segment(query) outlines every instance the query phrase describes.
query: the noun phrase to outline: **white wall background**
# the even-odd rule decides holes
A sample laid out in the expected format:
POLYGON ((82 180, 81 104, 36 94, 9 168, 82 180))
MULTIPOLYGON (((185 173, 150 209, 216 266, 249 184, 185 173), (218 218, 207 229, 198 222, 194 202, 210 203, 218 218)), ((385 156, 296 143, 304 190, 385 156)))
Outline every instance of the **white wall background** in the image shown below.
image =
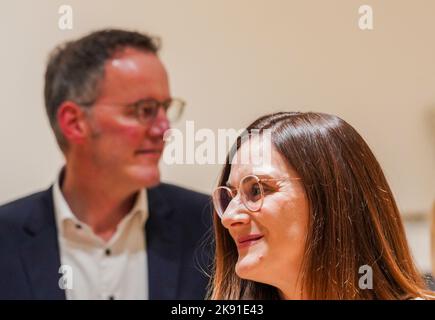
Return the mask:
MULTIPOLYGON (((195 128, 242 128, 262 114, 281 110, 318 111, 337 114, 349 122, 365 137, 383 167, 403 213, 427 213, 435 198, 435 18, 435 0, 369 0, 365 1, 347 0, 314 1, 310 0, 149 0, 107 1, 51 0, 39 1, 0 1, 0 79, 1 97, 0 120, 0 203, 46 187, 53 181, 63 162, 45 116, 43 104, 43 75, 48 52, 57 44, 103 27, 119 27, 149 32, 163 38, 163 50, 161 56, 169 71, 173 95, 182 97, 189 103, 183 120, 195 120, 195 128), (374 11, 374 31, 361 31, 358 27, 358 7, 364 4, 371 5, 374 11), (58 28, 59 7, 65 4, 73 6, 74 30, 63 31, 58 28)), ((162 165, 163 179, 209 193, 214 186, 220 169, 220 165, 162 165)), ((422 269, 429 270, 429 247, 426 240, 418 240, 414 251, 422 269)), ((410 232, 411 243, 416 239, 421 232, 410 232)), ((183 121, 177 127, 185 128, 183 121)))

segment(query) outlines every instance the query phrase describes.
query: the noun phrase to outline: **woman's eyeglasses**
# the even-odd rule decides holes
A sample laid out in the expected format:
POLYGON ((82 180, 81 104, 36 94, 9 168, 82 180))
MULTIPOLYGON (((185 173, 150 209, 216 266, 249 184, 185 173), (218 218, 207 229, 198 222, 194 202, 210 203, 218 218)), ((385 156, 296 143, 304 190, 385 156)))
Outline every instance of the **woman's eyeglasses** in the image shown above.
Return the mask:
POLYGON ((262 179, 255 175, 248 175, 241 180, 239 186, 238 191, 225 186, 220 186, 215 189, 213 193, 213 203, 217 213, 221 219, 222 219, 226 210, 231 202, 237 195, 239 192, 241 201, 248 211, 255 212, 261 210, 264 200, 264 190, 263 183, 269 181, 298 180, 301 178, 266 178, 262 179))

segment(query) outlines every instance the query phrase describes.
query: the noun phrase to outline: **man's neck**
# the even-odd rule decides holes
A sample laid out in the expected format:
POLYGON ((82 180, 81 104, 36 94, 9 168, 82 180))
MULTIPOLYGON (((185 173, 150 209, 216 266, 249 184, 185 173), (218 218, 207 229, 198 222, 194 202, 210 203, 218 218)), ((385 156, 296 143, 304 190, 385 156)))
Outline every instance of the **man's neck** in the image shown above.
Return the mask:
POLYGON ((64 173, 64 178, 60 188, 69 206, 76 217, 81 221, 91 227, 95 234, 107 242, 113 236, 120 221, 126 216, 133 206, 136 198, 137 192, 129 190, 120 190, 119 186, 113 186, 107 184, 107 180, 97 174, 93 174, 89 171, 84 175, 79 174, 73 169, 67 166, 64 173))

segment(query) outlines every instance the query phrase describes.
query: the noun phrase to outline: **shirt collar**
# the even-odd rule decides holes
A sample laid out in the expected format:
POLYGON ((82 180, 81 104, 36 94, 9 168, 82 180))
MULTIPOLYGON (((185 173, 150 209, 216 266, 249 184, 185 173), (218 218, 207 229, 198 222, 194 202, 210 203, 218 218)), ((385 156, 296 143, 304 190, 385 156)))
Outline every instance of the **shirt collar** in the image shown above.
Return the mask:
MULTIPOLYGON (((53 186, 53 198, 57 229, 60 234, 64 234, 65 222, 70 221, 76 224, 83 224, 73 213, 66 200, 61 190, 60 186, 60 182, 62 179, 62 172, 56 181, 53 186)), ((135 203, 132 208, 129 212, 120 223, 121 224, 126 220, 124 219, 135 215, 136 214, 140 214, 142 224, 145 224, 148 218, 148 202, 146 189, 142 188, 138 193, 136 197, 135 203)))
POLYGON ((147 193, 145 188, 141 188, 136 197, 135 203, 133 207, 129 213, 133 213, 134 215, 137 211, 140 214, 142 223, 145 223, 148 217, 148 204, 147 193))
POLYGON ((60 234, 64 234, 64 228, 66 221, 71 221, 79 225, 79 221, 72 212, 62 193, 60 189, 60 179, 57 179, 53 187, 53 194, 54 210, 55 212, 57 229, 60 234))

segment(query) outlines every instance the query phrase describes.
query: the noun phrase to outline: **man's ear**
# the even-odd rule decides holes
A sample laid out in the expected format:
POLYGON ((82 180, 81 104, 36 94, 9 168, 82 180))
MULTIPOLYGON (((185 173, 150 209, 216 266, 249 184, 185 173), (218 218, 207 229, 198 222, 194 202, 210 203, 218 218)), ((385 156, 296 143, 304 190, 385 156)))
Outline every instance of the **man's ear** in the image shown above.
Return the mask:
POLYGON ((59 127, 66 139, 70 144, 81 144, 85 141, 89 131, 85 112, 82 108, 75 103, 70 101, 66 101, 62 103, 57 112, 57 119, 59 127))

